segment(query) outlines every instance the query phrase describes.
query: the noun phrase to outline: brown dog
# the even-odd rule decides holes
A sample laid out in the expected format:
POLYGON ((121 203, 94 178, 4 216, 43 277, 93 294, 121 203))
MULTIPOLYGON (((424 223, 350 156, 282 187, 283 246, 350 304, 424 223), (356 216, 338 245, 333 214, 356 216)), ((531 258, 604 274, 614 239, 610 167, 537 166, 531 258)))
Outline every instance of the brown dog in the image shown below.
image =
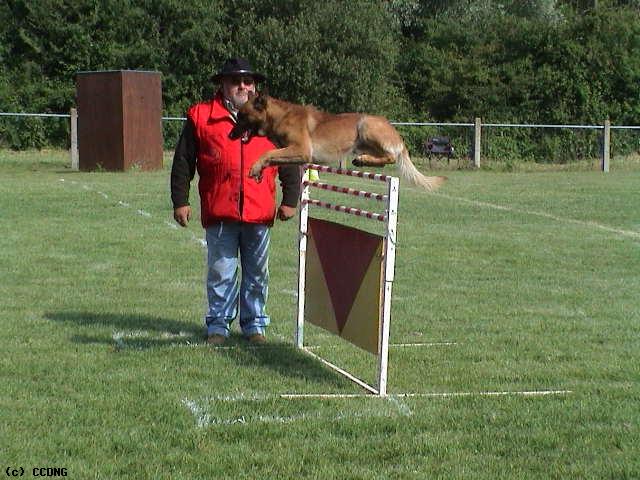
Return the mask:
POLYGON ((270 165, 315 163, 323 164, 336 163, 346 157, 355 156, 352 162, 355 166, 368 166, 379 167, 397 162, 402 178, 431 192, 445 182, 446 177, 434 176, 428 177, 419 172, 412 163, 404 142, 394 127, 383 117, 357 113, 328 114, 311 107, 291 103, 271 97, 264 93, 258 94, 249 93, 249 99, 238 112, 236 124, 228 136, 233 139, 239 138, 246 132, 266 136, 280 148, 265 152, 250 169, 250 176, 259 181, 264 168, 270 165))

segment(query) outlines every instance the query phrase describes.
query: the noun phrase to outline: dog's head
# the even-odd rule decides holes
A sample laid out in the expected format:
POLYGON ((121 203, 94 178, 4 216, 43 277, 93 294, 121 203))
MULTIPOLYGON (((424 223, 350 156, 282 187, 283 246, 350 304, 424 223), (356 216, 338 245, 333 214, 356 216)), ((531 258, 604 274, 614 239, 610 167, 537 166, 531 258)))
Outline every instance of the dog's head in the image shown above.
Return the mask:
POLYGON ((248 101, 241 107, 237 114, 237 120, 235 125, 229 134, 229 138, 234 140, 240 138, 247 132, 251 135, 266 135, 265 128, 267 124, 267 109, 269 98, 268 94, 264 93, 256 93, 250 92, 248 101))

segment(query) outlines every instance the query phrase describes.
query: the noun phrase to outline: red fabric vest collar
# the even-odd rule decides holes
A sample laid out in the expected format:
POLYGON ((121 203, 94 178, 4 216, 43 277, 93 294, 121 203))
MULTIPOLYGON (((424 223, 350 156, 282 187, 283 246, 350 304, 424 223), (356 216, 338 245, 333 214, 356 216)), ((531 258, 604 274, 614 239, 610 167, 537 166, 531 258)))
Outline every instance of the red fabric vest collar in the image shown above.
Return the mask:
POLYGON ((230 118, 235 124, 235 119, 233 116, 225 106, 224 104, 222 92, 219 90, 214 97, 211 103, 211 110, 209 118, 213 120, 218 120, 226 118, 230 118))

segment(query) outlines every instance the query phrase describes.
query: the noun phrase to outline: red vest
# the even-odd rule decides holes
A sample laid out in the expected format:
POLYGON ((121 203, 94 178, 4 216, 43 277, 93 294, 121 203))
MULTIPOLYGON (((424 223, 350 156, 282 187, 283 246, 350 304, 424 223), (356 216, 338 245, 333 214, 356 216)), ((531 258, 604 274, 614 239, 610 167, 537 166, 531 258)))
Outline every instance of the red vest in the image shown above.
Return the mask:
POLYGON ((219 221, 241 221, 251 223, 272 224, 276 214, 275 196, 275 187, 277 167, 264 168, 262 180, 259 184, 248 176, 249 169, 262 153, 276 147, 265 137, 253 136, 248 142, 229 139, 229 133, 234 125, 231 115, 222 102, 220 93, 211 101, 197 104, 188 109, 188 117, 193 123, 195 130, 202 226, 206 228, 219 221))

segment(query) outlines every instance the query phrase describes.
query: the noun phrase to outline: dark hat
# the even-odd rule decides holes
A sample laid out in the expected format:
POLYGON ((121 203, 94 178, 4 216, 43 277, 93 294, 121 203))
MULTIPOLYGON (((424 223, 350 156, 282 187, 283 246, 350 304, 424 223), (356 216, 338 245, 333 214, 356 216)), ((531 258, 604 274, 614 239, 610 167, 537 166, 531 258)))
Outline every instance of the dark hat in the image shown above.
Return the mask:
POLYGON ((255 72, 249 62, 243 58, 229 58, 223 65, 219 72, 212 76, 211 80, 218 83, 223 77, 235 75, 248 75, 252 77, 257 81, 262 81, 267 80, 265 76, 259 73, 255 72))

